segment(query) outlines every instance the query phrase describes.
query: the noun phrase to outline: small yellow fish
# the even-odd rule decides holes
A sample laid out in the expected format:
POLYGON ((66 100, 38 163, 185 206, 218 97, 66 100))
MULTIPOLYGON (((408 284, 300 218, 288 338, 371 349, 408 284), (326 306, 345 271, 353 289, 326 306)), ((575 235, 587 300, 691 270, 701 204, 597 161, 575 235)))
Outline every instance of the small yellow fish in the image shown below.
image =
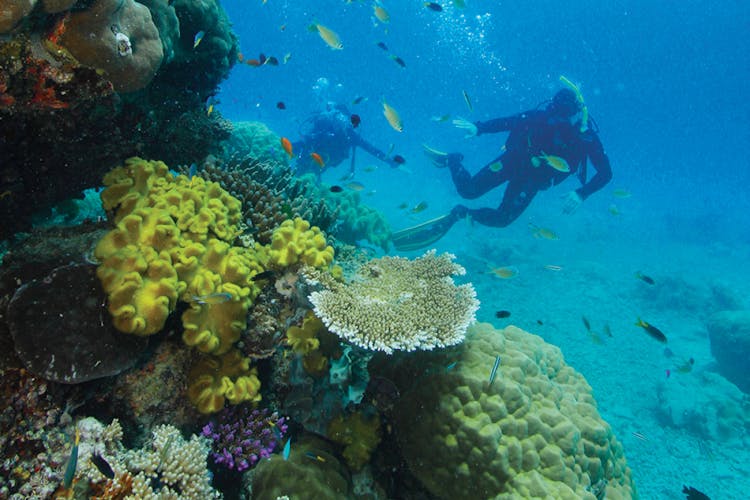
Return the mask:
POLYGON ((417 214, 427 209, 428 205, 425 201, 421 201, 411 209, 411 213, 417 214))
POLYGON ((621 214, 621 213, 618 208, 615 204, 610 204, 608 208, 608 212, 612 215, 616 216, 621 214))
POLYGON ((397 208, 402 210, 408 208, 408 204, 404 202, 404 203, 399 204, 397 208))
POLYGON ((214 104, 210 104, 207 110, 207 116, 209 116, 210 117, 214 109, 214 104))
POLYGON ((692 369, 694 364, 694 358, 690 357, 688 361, 687 359, 683 364, 676 368, 677 373, 688 373, 693 370, 692 369))
POLYGON ((458 8, 462 9, 465 8, 466 5, 464 0, 453 0, 453 5, 458 8))
POLYGON ((545 265, 544 268, 551 271, 560 271, 564 268, 560 267, 562 266, 549 264, 547 265, 545 265))
POLYGON ((205 32, 201 30, 202 31, 199 31, 195 34, 194 39, 193 49, 197 48, 203 39, 205 35, 205 32))
POLYGON ((630 192, 624 189, 616 189, 612 192, 613 197, 624 199, 629 198, 633 195, 630 192))
POLYGON ((502 267, 498 267, 490 270, 490 273, 502 279, 510 279, 516 277, 519 273, 518 268, 511 266, 506 266, 502 267))
POLYGON ((381 22, 386 23, 390 21, 390 16, 386 9, 379 5, 373 4, 373 9, 375 17, 381 22))
POLYGON ((403 125, 400 117, 397 111, 384 100, 383 103, 383 113, 388 122, 393 129, 399 132, 403 132, 403 125))
POLYGON ((471 102, 470 98, 468 94, 464 89, 462 93, 465 103, 470 113, 471 112, 473 111, 473 106, 471 102))
POLYGON ((349 189, 350 189, 354 191, 362 191, 365 187, 363 184, 357 181, 352 181, 344 185, 349 189))
POLYGON ((551 167, 561 172, 570 172, 570 168, 567 162, 564 158, 558 156, 552 155, 547 155, 542 150, 541 155, 535 157, 538 163, 534 164, 534 158, 532 158, 532 164, 536 167, 540 166, 539 165, 538 161, 542 160, 548 164, 551 167))
POLYGON ((368 165, 364 169, 363 168, 364 172, 370 173, 373 172, 377 170, 377 166, 373 165, 368 165))
POLYGON ((445 122, 449 120, 450 120, 451 116, 450 114, 443 114, 445 115, 441 115, 437 116, 437 115, 431 117, 431 121, 438 122, 438 123, 445 122))
POLYGON ((499 160, 489 165, 489 169, 494 172, 497 172, 503 169, 503 165, 502 161, 499 160))
POLYGON ((318 23, 314 23, 311 28, 317 31, 319 35, 330 48, 334 50, 339 50, 343 49, 343 45, 338 35, 332 30, 318 23))
POLYGON ((529 223, 529 227, 532 231, 533 236, 538 239, 557 240, 559 239, 558 235, 553 231, 551 229, 538 226, 532 223, 529 223))
POLYGON ((291 53, 286 53, 283 57, 282 62, 283 64, 287 64, 290 59, 291 59, 292 55, 291 53))

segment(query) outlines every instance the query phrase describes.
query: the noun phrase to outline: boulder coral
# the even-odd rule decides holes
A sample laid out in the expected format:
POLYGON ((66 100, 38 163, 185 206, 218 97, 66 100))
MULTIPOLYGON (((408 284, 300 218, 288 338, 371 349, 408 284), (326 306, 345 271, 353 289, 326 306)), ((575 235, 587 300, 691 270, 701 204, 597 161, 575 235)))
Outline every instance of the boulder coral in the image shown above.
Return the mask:
POLYGON ((64 30, 59 39, 59 45, 65 48, 80 64, 103 71, 112 83, 116 91, 124 93, 133 92, 146 87, 154 77, 162 62, 164 54, 159 32, 152 19, 149 9, 145 6, 132 0, 96 0, 88 9, 71 13, 64 26, 64 30))
POLYGON ((8 33, 14 29, 20 22, 24 18, 31 13, 37 2, 37 0, 6 0, 2 2, 2 7, 0 10, 0 34, 8 33))
POLYGON ((430 492, 438 498, 463 499, 487 498, 502 499, 529 498, 586 499, 606 498, 611 500, 636 498, 637 494, 621 445, 606 422, 599 415, 590 387, 582 375, 566 365, 560 350, 537 337, 512 326, 497 331, 489 324, 476 324, 469 329, 466 341, 460 346, 437 352, 385 358, 378 374, 394 381, 402 393, 393 410, 394 426, 403 455, 411 470, 430 492), (490 373, 499 355, 500 362, 495 379, 491 380, 490 373))

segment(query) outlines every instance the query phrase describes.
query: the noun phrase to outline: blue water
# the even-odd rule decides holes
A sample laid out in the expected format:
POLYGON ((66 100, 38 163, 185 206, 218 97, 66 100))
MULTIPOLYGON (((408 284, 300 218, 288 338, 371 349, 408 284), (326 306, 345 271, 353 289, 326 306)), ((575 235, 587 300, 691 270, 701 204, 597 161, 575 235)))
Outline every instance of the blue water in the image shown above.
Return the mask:
MULTIPOLYGON (((374 19, 371 2, 256 0, 224 3, 245 57, 292 54, 287 64, 257 68, 238 64, 220 89, 218 111, 231 120, 261 120, 282 136, 296 139, 300 124, 328 100, 350 104, 357 95, 369 98, 351 109, 362 117, 360 132, 368 141, 406 157, 405 169, 393 170, 360 152, 356 179, 364 184, 363 201, 385 213, 394 231, 436 217, 461 201, 473 207, 498 205, 501 189, 469 203, 458 199, 447 172, 433 169, 421 154, 421 143, 464 154, 471 172, 496 156, 505 136, 495 134, 467 140, 454 126, 430 120, 438 115, 484 120, 534 108, 560 88, 558 77, 563 74, 580 86, 612 163, 615 179, 571 216, 561 215, 559 196, 578 186, 573 179, 537 197, 523 216, 507 229, 490 229, 459 222, 436 248, 456 253, 477 288, 482 305, 479 317, 499 325, 515 324, 561 347, 568 363, 584 374, 593 388, 602 414, 623 444, 642 499, 678 499, 683 484, 693 485, 715 499, 746 498, 750 487, 750 439, 746 428, 727 440, 693 428, 678 415, 670 426, 661 417, 667 405, 676 412, 692 411, 709 419, 716 406, 738 397, 727 382, 717 377, 704 322, 718 307, 715 290, 721 289, 744 308, 749 308, 750 213, 748 148, 750 138, 748 3, 736 1, 618 2, 573 1, 505 2, 470 0, 462 11, 444 1, 445 12, 434 13, 415 0, 384 3, 392 18, 386 25, 374 19), (692 373, 665 375, 678 362, 663 355, 663 348, 632 324, 641 315, 665 331, 677 359, 695 358, 692 373), (314 20, 334 30, 340 35, 344 49, 335 52, 307 28, 314 20), (607 321, 614 335, 599 344, 591 341, 580 318, 585 315, 597 331, 607 321), (403 133, 392 130, 382 115, 382 99, 397 109, 404 121, 403 133), (555 230, 560 240, 535 240, 526 226, 531 222, 555 230), (501 265, 514 265, 521 272, 513 280, 499 280, 487 271, 501 265), (411 206, 426 201, 429 209, 415 215, 397 208, 402 202, 411 206), (375 43, 383 42, 407 64, 402 69, 375 43), (638 269, 656 279, 653 288, 632 276, 638 269), (615 188, 627 189, 633 196, 622 200, 611 195, 615 188), (507 321, 493 318, 497 308, 513 311, 507 321), (468 111, 461 92, 469 94, 474 110, 468 111), (561 272, 544 269, 548 263, 562 267, 561 272), (614 203, 620 215, 609 213, 614 203), (366 173, 367 164, 379 167, 366 173)), ((334 184, 344 172, 343 166, 323 173, 323 180, 334 184)))

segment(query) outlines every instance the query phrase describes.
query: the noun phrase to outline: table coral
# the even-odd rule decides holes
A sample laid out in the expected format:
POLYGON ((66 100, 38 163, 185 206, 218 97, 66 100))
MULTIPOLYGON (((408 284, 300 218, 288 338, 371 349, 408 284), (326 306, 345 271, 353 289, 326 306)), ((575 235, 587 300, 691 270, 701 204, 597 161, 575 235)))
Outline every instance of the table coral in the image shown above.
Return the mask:
POLYGON ((469 284, 456 286, 450 276, 465 274, 464 269, 453 262, 453 256, 449 254, 437 255, 432 251, 414 260, 398 257, 386 257, 372 260, 359 269, 359 279, 347 284, 332 283, 329 289, 312 292, 309 297, 315 312, 332 332, 360 347, 390 353, 396 350, 425 350, 457 344, 463 340, 466 329, 475 319, 475 313, 479 305, 473 286, 469 284))
POLYGON ((604 487, 607 500, 637 498, 634 484, 621 445, 606 422, 599 415, 590 387, 582 376, 566 365, 559 349, 515 327, 496 330, 488 323, 471 326, 464 344, 444 351, 383 359, 383 369, 377 372, 394 381, 402 393, 394 409, 394 426, 404 457, 412 471, 433 494, 440 498, 463 499, 486 498, 508 499, 525 498, 596 499, 595 488, 604 487), (488 379, 497 355, 501 363, 493 383, 488 379), (451 371, 444 368, 453 363, 451 371))
POLYGON ((65 24, 65 29, 59 39, 59 45, 63 47, 79 62, 83 65, 104 71, 117 92, 133 92, 147 86, 154 77, 162 62, 163 52, 161 39, 147 7, 132 0, 96 0, 88 9, 71 13, 65 24))

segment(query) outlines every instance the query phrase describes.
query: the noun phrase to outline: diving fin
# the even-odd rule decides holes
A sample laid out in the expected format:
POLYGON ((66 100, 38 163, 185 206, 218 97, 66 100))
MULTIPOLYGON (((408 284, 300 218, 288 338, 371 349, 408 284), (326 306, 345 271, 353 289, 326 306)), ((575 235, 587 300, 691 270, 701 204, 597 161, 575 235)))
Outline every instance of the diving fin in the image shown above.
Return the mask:
POLYGON ((448 164, 448 153, 434 149, 425 144, 422 144, 423 149, 424 153, 432 163, 436 166, 440 168, 445 168, 448 164))
POLYGON ((392 239, 395 249, 401 251, 409 251, 421 249, 436 242, 448 232, 457 219, 449 213, 417 225, 396 232, 392 234, 392 239))

